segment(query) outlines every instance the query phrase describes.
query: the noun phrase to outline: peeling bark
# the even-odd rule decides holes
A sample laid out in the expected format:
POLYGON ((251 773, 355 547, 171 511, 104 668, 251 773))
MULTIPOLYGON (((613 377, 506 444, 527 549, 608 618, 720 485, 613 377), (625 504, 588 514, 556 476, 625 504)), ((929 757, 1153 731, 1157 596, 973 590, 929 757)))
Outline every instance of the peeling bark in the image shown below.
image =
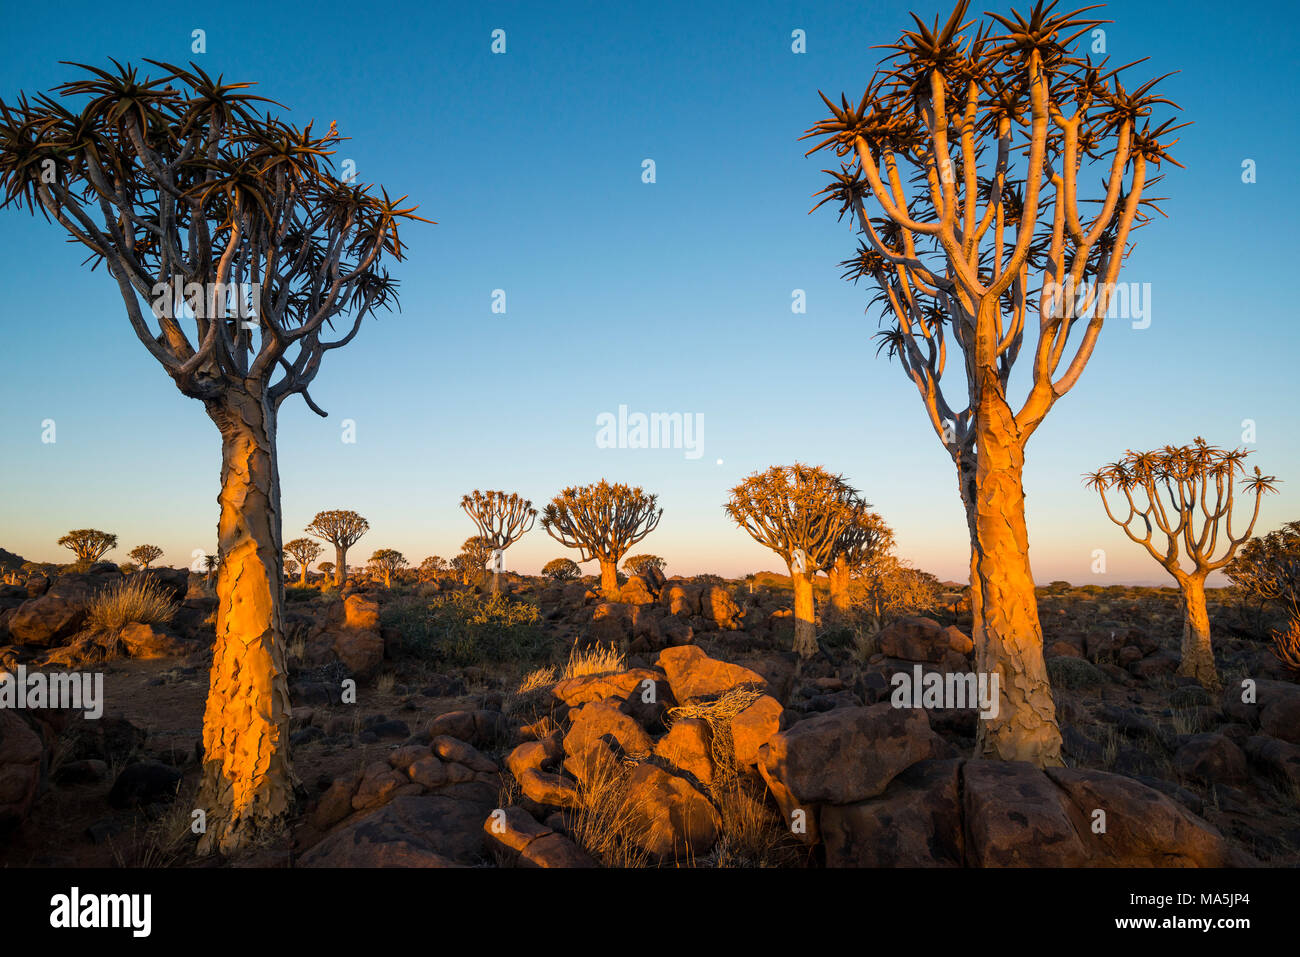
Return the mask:
POLYGON ((281 549, 280 489, 275 447, 275 412, 266 400, 255 394, 231 390, 220 399, 207 401, 207 411, 222 433, 223 451, 218 547, 216 634, 203 729, 204 766, 198 804, 206 813, 206 830, 199 843, 200 855, 218 851, 228 854, 281 832, 292 802, 294 779, 288 752, 290 706, 282 629, 283 582, 280 561, 281 549))
POLYGON ((846 560, 841 555, 827 572, 829 585, 829 601, 832 612, 841 619, 847 617, 850 610, 849 588, 850 584, 850 570, 846 560))
POLYGON ((1029 762, 1039 767, 1062 765, 1061 740, 1043 654, 1043 640, 1029 559, 1022 479, 1024 458, 1012 412, 1000 393, 989 385, 982 397, 976 423, 978 458, 975 481, 972 598, 977 587, 980 612, 973 628, 977 672, 999 675, 999 707, 997 716, 979 721, 975 756, 1029 762))
POLYGON ((805 572, 791 572, 794 594, 794 651, 805 659, 813 657, 818 651, 816 636, 814 592, 812 578, 805 572))
POLYGON ((1180 582, 1184 601, 1184 626, 1181 650, 1181 661, 1177 672, 1178 676, 1192 677, 1208 690, 1219 691, 1221 687, 1213 655, 1205 590, 1205 576, 1185 576, 1180 582))

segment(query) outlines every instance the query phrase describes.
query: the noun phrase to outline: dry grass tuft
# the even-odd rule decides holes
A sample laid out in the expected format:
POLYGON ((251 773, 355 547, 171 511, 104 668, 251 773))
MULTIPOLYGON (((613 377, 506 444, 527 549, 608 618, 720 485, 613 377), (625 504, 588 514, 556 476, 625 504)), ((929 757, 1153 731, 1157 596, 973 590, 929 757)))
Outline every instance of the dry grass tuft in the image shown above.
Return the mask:
POLYGON ((154 577, 146 575, 133 575, 96 593, 89 602, 88 624, 93 630, 115 635, 128 623, 163 624, 171 621, 177 609, 164 586, 154 577))
POLYGON ((571 678, 617 672, 626 670, 625 655, 612 644, 608 646, 598 645, 583 649, 574 648, 558 680, 566 680, 571 678))
POLYGON ((627 780, 631 767, 622 763, 595 761, 585 781, 578 784, 579 806, 572 813, 571 836, 587 853, 606 867, 647 867, 653 862, 637 840, 638 823, 635 818, 633 801, 629 793, 627 780))

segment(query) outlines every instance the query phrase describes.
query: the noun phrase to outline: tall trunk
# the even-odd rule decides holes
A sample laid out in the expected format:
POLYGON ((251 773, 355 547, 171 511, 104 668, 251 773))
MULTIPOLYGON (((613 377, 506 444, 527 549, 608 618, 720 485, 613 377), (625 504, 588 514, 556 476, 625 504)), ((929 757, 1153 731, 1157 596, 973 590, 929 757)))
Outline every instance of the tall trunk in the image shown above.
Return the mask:
POLYGON ((1205 591, 1205 574, 1198 574, 1183 577, 1180 582, 1184 603, 1184 626, 1181 650, 1181 662, 1176 674, 1193 678, 1209 690, 1218 691, 1221 687, 1217 672, 1212 649, 1205 591))
POLYGON ((384 578, 385 588, 390 590, 391 586, 391 571, 385 569, 384 574, 384 578))
POLYGON ((208 404, 208 413, 221 431, 223 443, 222 480, 219 504, 216 633, 203 728, 204 768, 198 804, 206 813, 206 829, 199 843, 199 854, 235 852, 251 842, 279 834, 292 803, 294 780, 288 752, 290 710, 282 627, 284 589, 280 559, 282 549, 279 481, 275 447, 275 413, 260 396, 233 392, 208 404))
POLYGON ((850 571, 847 560, 841 555, 828 571, 829 593, 830 606, 834 614, 841 618, 847 617, 850 607, 849 595, 850 571))
POLYGON ((818 651, 816 636, 814 592, 812 578, 808 573, 792 571, 791 575, 794 593, 794 651, 805 659, 813 657, 818 651))
POLYGON ((346 572, 346 559, 347 547, 335 543, 336 554, 335 573, 334 577, 336 586, 340 587, 344 584, 346 572))
POLYGON ((601 579, 601 588, 604 595, 609 601, 614 601, 618 598, 619 590, 617 575, 617 560, 600 559, 601 579))
POLYGON ((1043 641, 1029 557, 1022 479, 1023 453, 1013 415, 995 380, 985 382, 976 422, 977 466, 975 475, 972 604, 980 609, 974 623, 975 664, 979 674, 998 674, 999 702, 997 715, 979 721, 975 756, 1034 763, 1037 767, 1061 765, 1061 738, 1043 655, 1043 641))
POLYGON ((308 566, 305 562, 300 569, 300 579, 299 584, 305 587, 308 583, 307 579, 308 573, 308 566))

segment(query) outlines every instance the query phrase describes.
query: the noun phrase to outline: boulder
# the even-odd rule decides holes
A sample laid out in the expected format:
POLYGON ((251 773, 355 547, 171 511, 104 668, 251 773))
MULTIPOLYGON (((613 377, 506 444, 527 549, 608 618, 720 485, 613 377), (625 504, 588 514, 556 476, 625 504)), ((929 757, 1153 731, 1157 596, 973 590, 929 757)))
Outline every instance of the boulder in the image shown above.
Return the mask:
POLYGON ((569 715, 570 727, 563 741, 564 750, 571 755, 582 754, 593 743, 600 741, 616 744, 623 753, 634 756, 641 756, 649 753, 654 747, 654 743, 638 723, 609 702, 603 701, 589 703, 572 710, 569 715))
POLYGON ((674 698, 682 704, 714 699, 738 687, 753 687, 766 691, 766 682, 759 674, 747 668, 710 658, 697 646, 686 645, 664 649, 658 657, 657 665, 665 674, 674 698))
POLYGON ((779 702, 771 695, 763 695, 732 719, 731 728, 736 764, 741 767, 752 767, 757 764, 760 747, 768 742, 779 731, 784 710, 779 702))
POLYGON ((902 617, 890 623, 878 635, 878 646, 881 652, 889 657, 910 661, 937 663, 943 661, 952 647, 952 640, 946 629, 934 620, 923 617, 902 617))
POLYGON ((326 837, 303 855, 298 863, 304 867, 450 867, 479 865, 486 857, 486 848, 481 824, 489 809, 480 803, 439 795, 406 795, 398 796, 381 808, 355 820, 326 837))
POLYGON ((717 841, 722 823, 717 811, 709 801, 684 778, 669 773, 652 764, 644 763, 633 768, 627 779, 627 797, 621 813, 627 818, 630 837, 655 861, 688 861, 709 851, 717 841))
POLYGON ((700 598, 701 616, 711 622, 720 630, 739 630, 741 609, 728 590, 720 585, 708 585, 703 588, 700 598))
POLYGON ((685 584, 674 581, 666 583, 660 592, 660 601, 667 606, 671 615, 688 618, 700 615, 701 609, 701 589, 697 586, 685 584))
POLYGON ((965 856, 960 781, 961 759, 921 761, 899 774, 880 797, 848 805, 825 805, 820 812, 820 832, 826 847, 827 867, 960 867, 965 856))
POLYGON ((712 753, 710 728, 704 720, 687 718, 676 721, 667 733, 654 744, 654 753, 674 771, 684 773, 705 786, 712 785, 715 769, 712 753))
POLYGON ((852 804, 881 794, 896 776, 916 762, 937 756, 943 741, 933 732, 923 709, 897 709, 884 702, 870 706, 837 709, 810 717, 777 734, 758 749, 758 765, 764 780, 780 782, 802 808, 825 803, 852 804))
MULTIPOLYGON (((373 677, 378 671, 382 664, 384 656, 384 641, 378 632, 345 628, 334 633, 331 648, 334 655, 356 678, 363 680, 373 677)), ((362 596, 349 596, 354 599, 362 596)))
POLYGON ((130 657, 141 659, 153 659, 185 655, 195 648, 195 644, 179 638, 158 625, 131 622, 123 626, 118 636, 130 657))
POLYGON ((652 592, 644 578, 638 575, 631 575, 618 593, 618 602, 629 605, 638 606, 651 604, 657 601, 656 595, 652 592))
POLYGON ((1248 778, 1246 755, 1231 739, 1220 733, 1203 733, 1190 736, 1177 750, 1173 759, 1175 768, 1181 777, 1198 781, 1209 785, 1241 783, 1248 778))
POLYGON ((19 644, 38 647, 52 647, 76 633, 86 618, 85 604, 70 599, 47 594, 36 598, 29 599, 12 612, 8 620, 8 629, 13 640, 19 644))
POLYGON ((9 709, 0 709, 0 831, 6 830, 22 822, 28 814, 43 783, 49 760, 49 748, 40 727, 17 712, 9 709))

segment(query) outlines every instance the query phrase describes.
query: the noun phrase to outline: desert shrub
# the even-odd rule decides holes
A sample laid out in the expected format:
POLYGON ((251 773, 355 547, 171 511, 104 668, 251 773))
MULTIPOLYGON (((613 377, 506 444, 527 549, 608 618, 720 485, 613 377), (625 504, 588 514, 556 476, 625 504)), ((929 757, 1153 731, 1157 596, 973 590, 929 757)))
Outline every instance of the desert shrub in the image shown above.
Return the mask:
POLYGON ((1049 658, 1045 664, 1052 687, 1072 689, 1100 685, 1106 681, 1106 676, 1100 669, 1084 659, 1065 656, 1049 658))
POLYGON ((311 585, 287 585, 285 591, 286 599, 291 602, 306 602, 311 601, 318 597, 322 594, 321 590, 311 585))
POLYGON ((147 575, 134 575, 128 578, 102 589, 90 599, 87 622, 93 630, 115 635, 126 623, 163 624, 172 620, 177 608, 167 590, 157 579, 147 575))
POLYGON ((578 579, 581 573, 579 566, 572 559, 564 558, 557 558, 546 563, 541 570, 543 575, 556 582, 565 582, 578 579))
POLYGON ((465 590, 429 598, 405 597, 388 603, 381 614, 382 624, 396 628, 402 635, 404 646, 438 664, 457 665, 492 662, 539 662, 546 657, 547 644, 537 606, 530 603, 512 600, 504 595, 485 597, 465 590))
POLYGON ((899 616, 926 613, 938 607, 941 590, 940 583, 934 575, 915 568, 891 555, 885 554, 859 568, 850 582, 849 595, 851 608, 877 630, 888 621, 899 616))

